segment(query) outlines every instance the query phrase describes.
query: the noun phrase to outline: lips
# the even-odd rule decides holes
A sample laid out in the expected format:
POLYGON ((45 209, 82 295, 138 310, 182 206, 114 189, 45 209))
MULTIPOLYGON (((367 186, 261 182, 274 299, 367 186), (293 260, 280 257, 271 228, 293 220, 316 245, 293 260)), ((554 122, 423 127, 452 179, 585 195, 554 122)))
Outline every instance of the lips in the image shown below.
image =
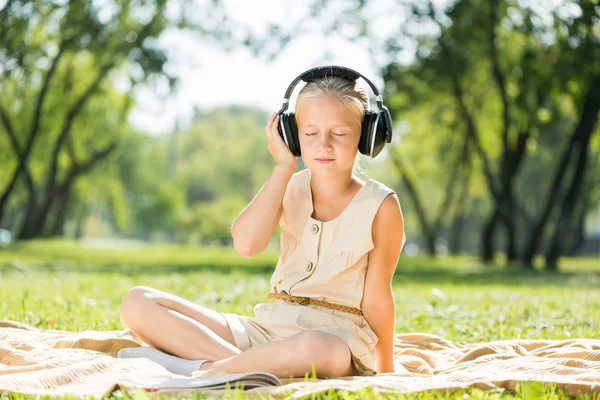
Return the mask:
POLYGON ((314 160, 320 164, 332 164, 335 159, 318 158, 314 160))

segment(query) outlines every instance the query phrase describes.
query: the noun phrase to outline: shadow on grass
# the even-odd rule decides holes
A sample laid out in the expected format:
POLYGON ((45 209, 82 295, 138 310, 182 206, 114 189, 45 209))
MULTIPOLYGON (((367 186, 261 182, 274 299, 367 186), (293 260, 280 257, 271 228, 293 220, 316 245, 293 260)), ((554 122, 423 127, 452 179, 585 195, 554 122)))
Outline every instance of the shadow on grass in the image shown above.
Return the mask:
POLYGON ((477 271, 452 270, 441 268, 433 268, 419 271, 413 270, 407 271, 397 270, 393 280, 393 284, 409 283, 420 284, 464 286, 536 286, 585 287, 591 287, 596 288, 600 287, 600 272, 563 272, 529 271, 518 269, 484 269, 477 271))
POLYGON ((267 275, 273 272, 274 266, 270 264, 257 264, 250 266, 242 266, 231 264, 198 264, 194 265, 184 264, 180 265, 176 264, 166 265, 145 265, 141 264, 137 265, 115 264, 108 263, 104 264, 84 264, 64 262, 54 262, 50 263, 36 262, 34 263, 29 263, 25 266, 21 265, 16 266, 8 264, 0 265, 0 273, 5 274, 40 271, 39 272, 71 273, 118 274, 127 276, 146 275, 194 274, 201 273, 212 273, 229 275, 233 273, 248 274, 267 275))
MULTIPOLYGON (((435 285, 470 286, 484 286, 488 285, 511 286, 530 286, 591 287, 596 288, 600 287, 600 271, 578 272, 554 272, 496 267, 496 266, 469 268, 460 268, 449 266, 427 266, 419 263, 403 268, 401 264, 397 269, 393 281, 393 285, 410 284, 435 285)), ((221 264, 205 263, 178 265, 132 265, 107 263, 103 264, 86 264, 71 262, 31 262, 26 264, 0 264, 0 273, 4 276, 35 272, 66 273, 84 274, 88 273, 99 274, 118 274, 127 276, 212 273, 217 274, 264 275, 267 280, 274 270, 275 264, 270 262, 252 264, 247 266, 225 263, 221 264)))

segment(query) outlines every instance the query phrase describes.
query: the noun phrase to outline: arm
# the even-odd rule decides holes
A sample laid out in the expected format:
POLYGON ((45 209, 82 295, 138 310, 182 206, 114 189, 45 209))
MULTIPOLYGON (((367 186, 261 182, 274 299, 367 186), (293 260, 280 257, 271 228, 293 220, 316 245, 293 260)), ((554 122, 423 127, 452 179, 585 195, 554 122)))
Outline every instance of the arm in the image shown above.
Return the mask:
POLYGON ((235 219, 232 226, 232 234, 234 247, 238 253, 247 258, 251 257, 263 251, 266 247, 279 221, 282 211, 282 201, 287 185, 295 170, 290 166, 278 165, 275 166, 271 175, 254 198, 240 213, 235 219))
POLYGON ((278 132, 279 117, 278 113, 273 113, 266 124, 265 129, 269 151, 275 160, 276 164, 270 177, 254 198, 235 219, 232 225, 232 235, 235 249, 244 257, 249 258, 263 251, 266 247, 280 219, 282 212, 282 202, 288 184, 296 167, 296 159, 278 132))
POLYGON ((376 369, 377 373, 394 372, 393 353, 393 348, 395 321, 395 303, 392 291, 392 280, 404 242, 404 229, 403 216, 397 196, 394 194, 387 197, 382 203, 373 221, 372 232, 374 247, 370 253, 363 297, 361 307, 365 318, 379 339, 375 349, 376 369))

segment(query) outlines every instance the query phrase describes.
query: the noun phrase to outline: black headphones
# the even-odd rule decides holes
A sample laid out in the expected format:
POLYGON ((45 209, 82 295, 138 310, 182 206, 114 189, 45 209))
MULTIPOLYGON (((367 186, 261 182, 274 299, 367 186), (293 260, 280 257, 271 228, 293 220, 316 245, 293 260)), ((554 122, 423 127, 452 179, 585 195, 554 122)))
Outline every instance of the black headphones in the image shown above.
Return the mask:
POLYGON ((385 144, 391 142, 392 136, 392 124, 390 112, 387 107, 383 105, 383 99, 376 86, 363 75, 349 68, 338 66, 322 66, 307 70, 292 81, 285 94, 282 107, 277 113, 280 117, 278 129, 280 135, 288 146, 293 154, 297 157, 301 156, 301 151, 298 136, 298 132, 294 112, 284 113, 288 107, 290 95, 297 84, 302 80, 308 83, 313 80, 328 76, 336 76, 356 81, 361 76, 371 88, 376 97, 377 105, 379 109, 378 111, 367 110, 362 121, 361 132, 358 149, 363 154, 375 158, 382 150, 385 144))

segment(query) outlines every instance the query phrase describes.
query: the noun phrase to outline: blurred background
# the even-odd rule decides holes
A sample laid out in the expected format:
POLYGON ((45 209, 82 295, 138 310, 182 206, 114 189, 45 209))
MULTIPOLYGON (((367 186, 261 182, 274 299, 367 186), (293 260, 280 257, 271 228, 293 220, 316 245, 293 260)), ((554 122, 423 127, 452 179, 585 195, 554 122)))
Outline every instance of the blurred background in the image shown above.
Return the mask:
MULTIPOLYGON (((376 178, 397 191, 404 213, 407 242, 402 257, 463 255, 475 257, 483 263, 507 263, 525 269, 559 269, 561 257, 578 257, 597 267, 600 259, 600 7, 593 1, 505 1, 501 0, 411 1, 256 1, 154 0, 40 1, 0 0, 0 255, 22 247, 31 254, 58 247, 63 257, 79 249, 132 249, 167 245, 228 251, 232 250, 231 223, 269 177, 274 163, 268 151, 264 126, 270 114, 280 108, 284 93, 291 80, 310 67, 329 64, 352 67, 370 78, 381 90, 394 122, 394 139, 375 160, 361 156, 361 179, 376 178)), ((272 237, 270 250, 277 251, 278 233, 272 237)))

